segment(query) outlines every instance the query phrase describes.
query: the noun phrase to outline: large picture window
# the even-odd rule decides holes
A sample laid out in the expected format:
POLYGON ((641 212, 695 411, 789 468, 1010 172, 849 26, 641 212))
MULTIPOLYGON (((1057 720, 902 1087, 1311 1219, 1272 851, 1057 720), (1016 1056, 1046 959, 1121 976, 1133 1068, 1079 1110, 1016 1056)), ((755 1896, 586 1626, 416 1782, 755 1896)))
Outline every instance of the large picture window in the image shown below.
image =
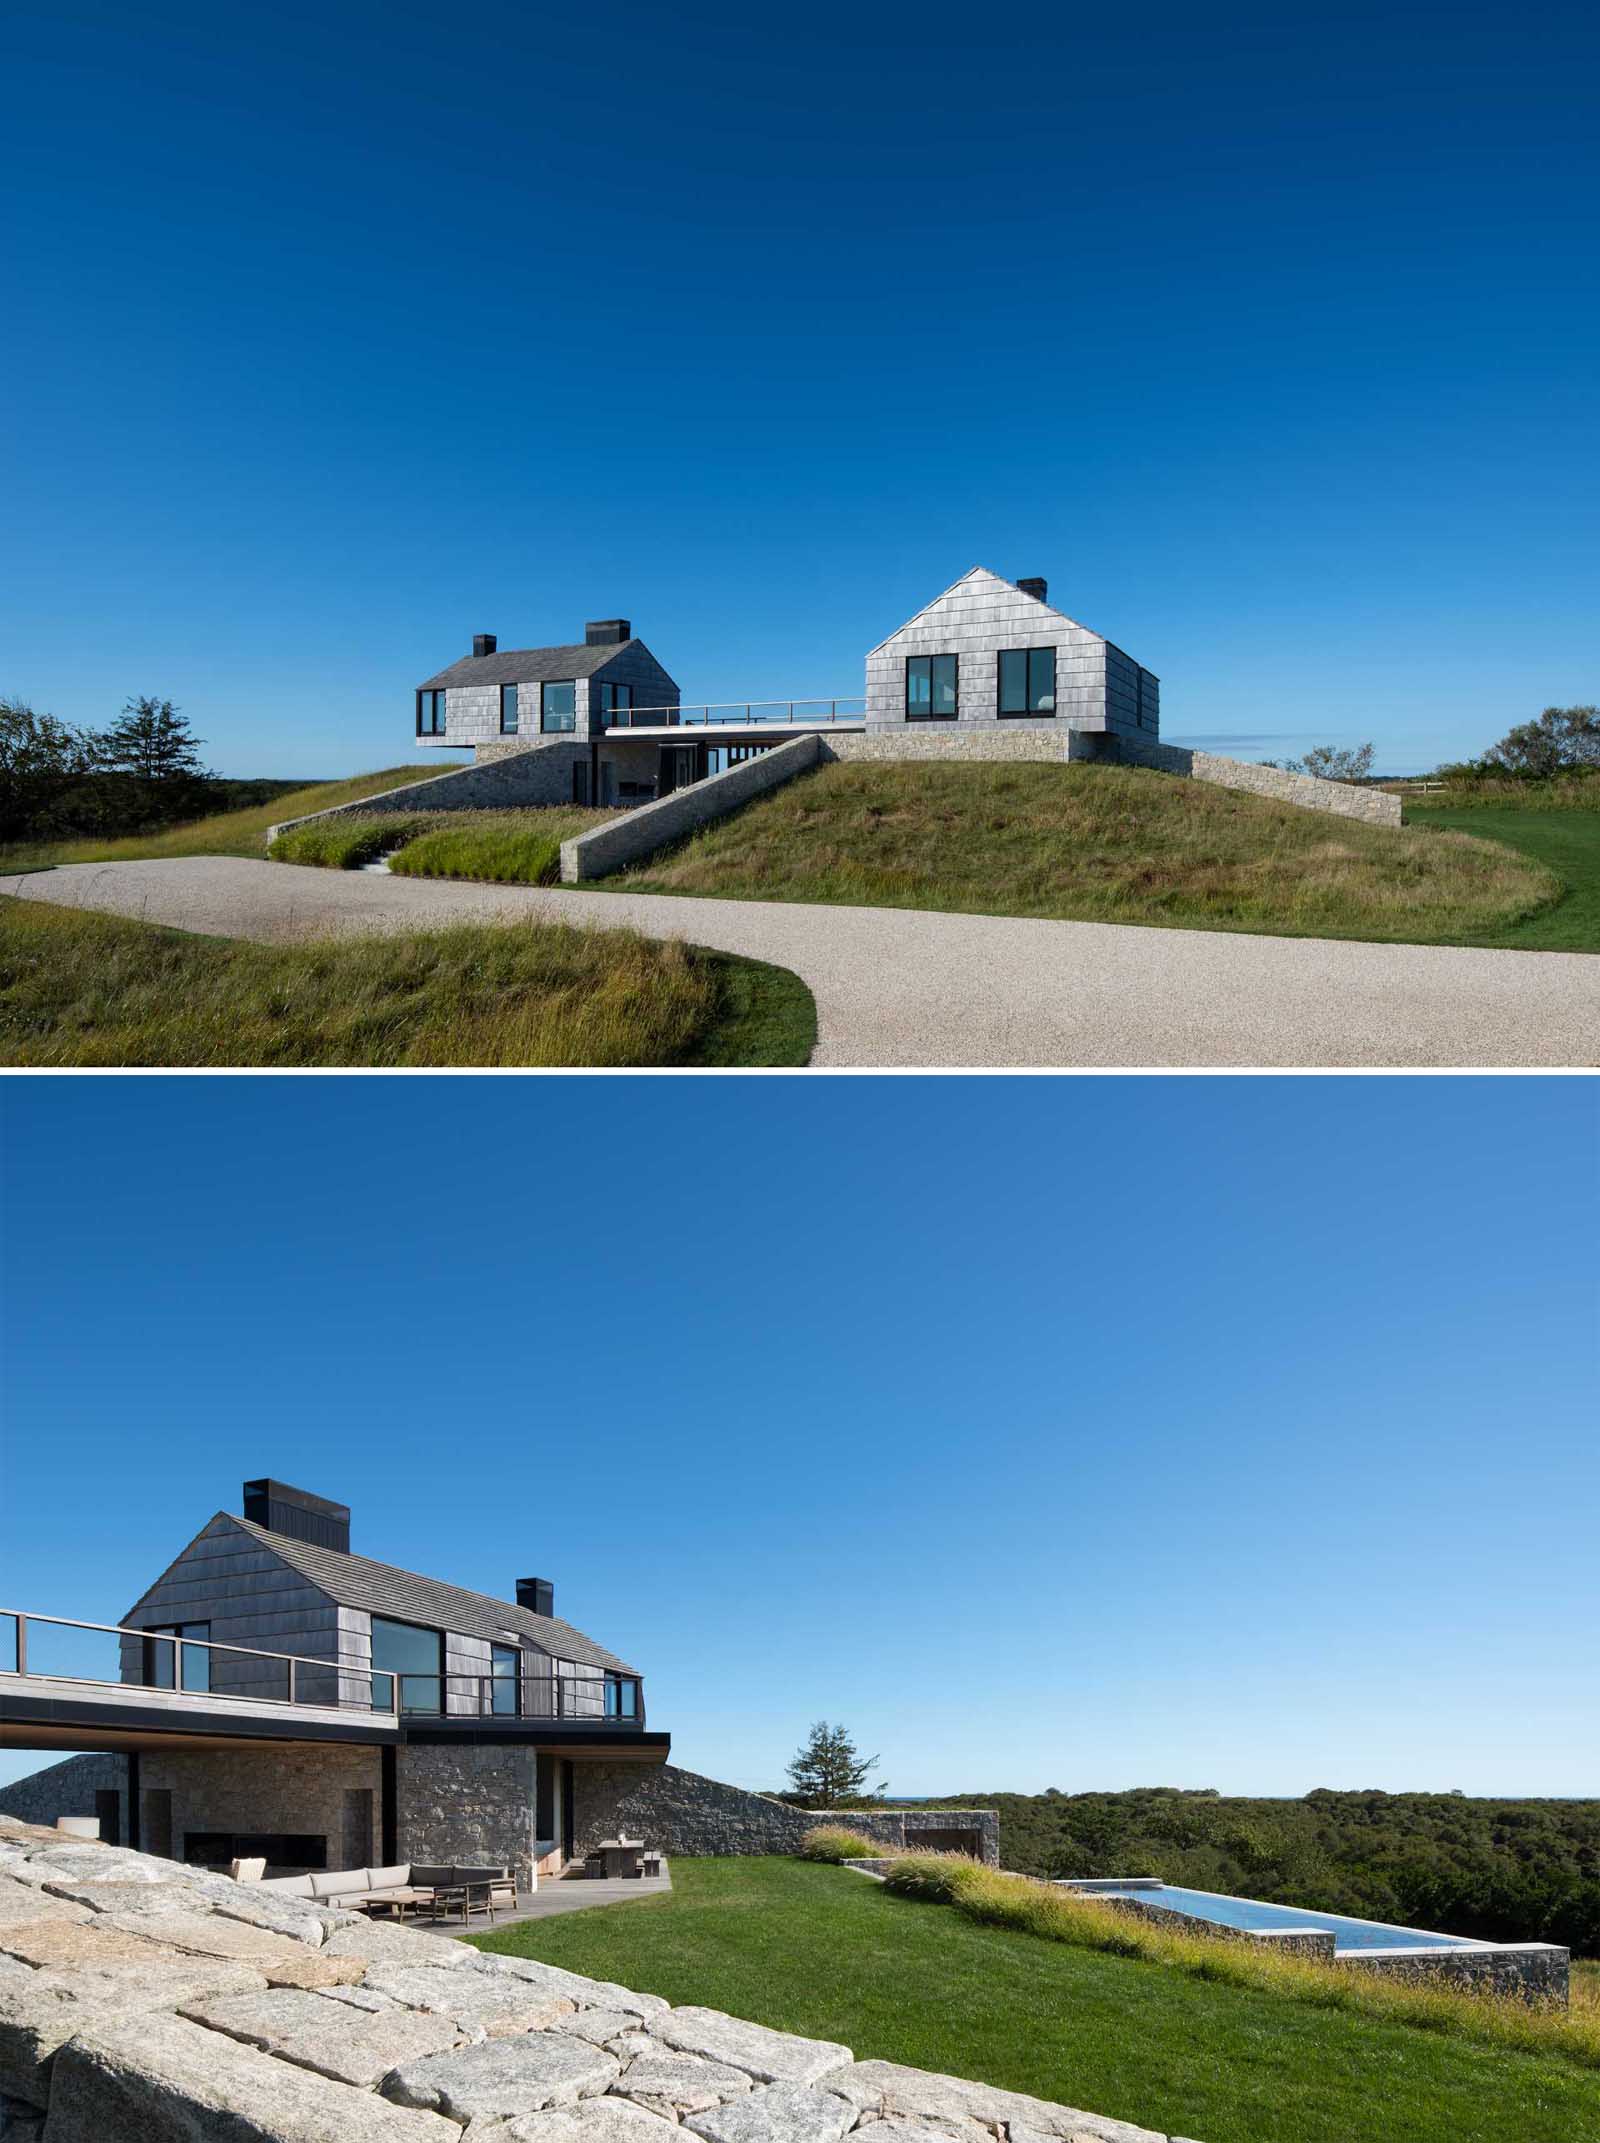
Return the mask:
POLYGON ((575 730, 576 723, 575 704, 575 683, 571 681, 545 682, 541 688, 541 729, 546 732, 570 732, 575 730))
POLYGON ((958 657, 952 654, 908 658, 906 662, 906 720, 955 720, 958 712, 958 657))
POLYGON ((998 657, 998 713, 1000 717, 1033 716, 1053 716, 1056 710, 1055 681, 1055 647, 1003 650, 998 657))
POLYGON ((396 1700, 401 1711, 438 1714, 444 1710, 442 1672, 443 1637, 439 1631, 373 1616, 371 1623, 372 1669, 372 1697, 374 1708, 387 1711, 396 1700))
POLYGON ((445 733, 447 720, 446 691, 440 689, 417 691, 417 735, 441 735, 445 733))
POLYGON ((630 684, 601 681, 598 686, 601 726, 607 728, 624 722, 633 705, 633 690, 630 684))
POLYGON ((518 686, 513 683, 500 685, 500 734, 513 736, 518 733, 519 708, 518 699, 518 686))
POLYGON ((150 1630, 145 1636, 143 1681, 147 1687, 205 1693, 211 1688, 211 1653, 205 1646, 210 1637, 210 1622, 186 1622, 150 1630), (185 1639, 202 1641, 198 1643, 185 1643, 185 1639))

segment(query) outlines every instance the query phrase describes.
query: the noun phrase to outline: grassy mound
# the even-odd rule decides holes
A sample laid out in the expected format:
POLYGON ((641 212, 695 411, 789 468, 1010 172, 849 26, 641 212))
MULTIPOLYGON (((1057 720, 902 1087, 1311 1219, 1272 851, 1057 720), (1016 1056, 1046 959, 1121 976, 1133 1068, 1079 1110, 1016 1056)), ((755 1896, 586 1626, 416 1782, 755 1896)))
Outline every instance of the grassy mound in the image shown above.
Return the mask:
POLYGON ((886 1889, 900 1897, 952 1905, 968 1919, 1056 1941, 1176 1968, 1206 1981, 1261 1989, 1299 2001, 1452 2035, 1494 2047, 1552 2054, 1600 2070, 1600 2010, 1588 2004, 1584 1982, 1576 2007, 1557 2008, 1432 1981, 1393 1979, 1279 1952, 1271 1946, 1198 1932, 1192 1934, 1141 1920, 1108 1901, 1061 1890, 1034 1879, 993 1869, 957 1855, 911 1852, 900 1857, 886 1875, 886 1889))
POLYGON ((509 883, 552 884, 558 882, 560 843, 615 815, 605 810, 547 806, 497 812, 482 811, 439 814, 389 861, 391 871, 398 874, 509 883))
POLYGON ((424 819, 382 814, 360 815, 354 813, 326 818, 315 818, 287 828, 272 841, 268 853, 272 860, 303 865, 340 869, 355 869, 382 856, 388 849, 409 840, 427 823, 424 819))
POLYGON ((803 984, 786 971, 624 932, 545 924, 462 926, 432 932, 275 946, 203 937, 41 903, 0 901, 0 1064, 35 1066, 650 1066, 688 1064, 804 1064, 815 1040, 815 1007, 803 984))
POLYGON ((268 831, 276 824, 458 769, 412 765, 389 768, 342 781, 315 784, 283 794, 266 803, 166 828, 151 834, 104 840, 81 839, 16 847, 0 852, 0 870, 8 872, 42 869, 69 863, 144 860, 206 854, 265 856, 268 831))
MULTIPOLYGON (((1521 799, 1503 808, 1492 808, 1481 800, 1464 808, 1430 797, 1425 806, 1406 805, 1407 826, 1464 834, 1505 844, 1554 874, 1565 888, 1562 900, 1478 940, 1514 949, 1549 951, 1600 952, 1600 811, 1591 804, 1564 809, 1548 804, 1529 805, 1521 799)), ((1587 793, 1600 797, 1600 780, 1587 793)))
POLYGON ((1503 928, 1560 899, 1561 881, 1531 858, 1454 833, 1372 827, 1141 769, 1088 765, 910 764, 833 764, 794 782, 609 884, 635 890, 1423 942, 1459 941, 1503 928))
POLYGON ((986 2081, 1207 2143, 1580 2143, 1600 2138, 1600 2095, 1594 2070, 1554 2054, 1494 2046, 1166 1966, 976 1922, 942 1906, 916 1907, 849 1872, 789 1858, 692 1859, 673 1857, 671 1894, 519 1924, 473 1938, 479 1948, 524 1956, 853 2048, 858 2058, 881 2058, 986 2081))

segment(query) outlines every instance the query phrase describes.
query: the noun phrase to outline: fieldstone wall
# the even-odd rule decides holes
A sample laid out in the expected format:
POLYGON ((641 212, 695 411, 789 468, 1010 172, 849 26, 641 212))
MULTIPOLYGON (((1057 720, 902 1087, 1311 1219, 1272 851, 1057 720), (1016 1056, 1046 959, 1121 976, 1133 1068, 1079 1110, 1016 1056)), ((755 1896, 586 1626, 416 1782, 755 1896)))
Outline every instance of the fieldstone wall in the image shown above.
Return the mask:
POLYGON ((825 1822, 842 1824, 897 1850, 919 1844, 928 1832, 962 1830, 975 1834, 977 1856, 990 1865, 999 1865, 999 1820, 996 1811, 952 1809, 810 1812, 674 1766, 587 1763, 574 1767, 575 1853, 589 1852, 603 1839, 629 1833, 672 1855, 702 1856, 796 1853, 807 1830, 825 1822))
POLYGON ((1369 824, 1399 827, 1402 822, 1402 800, 1380 789, 1329 781, 1193 750, 1123 737, 1117 740, 1117 757, 1125 763, 1141 765, 1260 796, 1267 800, 1352 818, 1369 824))
POLYGON ((533 1883, 536 1803, 535 1750, 529 1746, 405 1745, 397 1758, 397 1847, 402 1861, 510 1865, 526 1888, 533 1883))
POLYGON ((126 1840, 127 1758, 112 1754, 84 1754, 66 1759, 0 1788, 0 1813, 28 1823, 50 1827, 62 1816, 95 1817, 95 1794, 101 1790, 114 1790, 122 1797, 119 1842, 126 1840))
POLYGON ((405 814, 474 809, 501 809, 572 802, 572 764, 588 762, 588 745, 568 735, 507 740, 504 751, 480 746, 475 764, 434 775, 371 797, 281 822, 270 829, 269 841, 288 828, 331 816, 405 814))
POLYGON ((1476 1946, 1470 1949, 1429 1950, 1403 1953, 1372 1952, 1350 1953, 1340 1961, 1358 1969, 1411 1980, 1441 1979, 1451 1983, 1485 1987, 1496 1993, 1515 1995, 1538 2004, 1568 2004, 1570 1984, 1570 1951, 1557 1945, 1535 1943, 1476 1946))
POLYGON ((153 1847, 159 1842, 150 1795, 171 1794, 171 1855, 182 1861, 188 1834, 206 1832, 307 1834, 324 1838, 328 1868, 375 1864, 380 1824, 381 1757, 378 1749, 330 1743, 304 1744, 278 1743, 253 1748, 147 1752, 141 1761, 142 1841, 153 1847))
POLYGON ((762 795, 818 764, 818 738, 807 735, 778 746, 568 840, 561 847, 561 882, 578 883, 607 876, 762 795))
POLYGON ((316 1905, 105 1845, 64 1843, 49 1833, 0 1818, 0 2136, 53 2143, 190 2143, 209 2137, 268 2143, 460 2143, 463 2130, 514 2140, 548 2133, 563 2143, 682 2143, 686 2129, 705 2143, 835 2143, 891 2120, 890 2135, 995 2143, 1181 2143, 1105 2116, 977 2082, 855 2057, 848 2045, 810 2040, 527 1959, 483 1953, 448 1937, 316 1905))

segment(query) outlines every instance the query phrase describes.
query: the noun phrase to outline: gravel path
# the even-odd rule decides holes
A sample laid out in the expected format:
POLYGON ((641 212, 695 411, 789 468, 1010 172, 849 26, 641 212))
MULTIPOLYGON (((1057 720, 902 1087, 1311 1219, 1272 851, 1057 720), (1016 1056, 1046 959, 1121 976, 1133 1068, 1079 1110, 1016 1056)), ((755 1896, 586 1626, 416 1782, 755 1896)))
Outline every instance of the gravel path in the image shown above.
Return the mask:
POLYGON ((463 921, 531 917, 639 928, 790 967, 812 988, 820 1019, 817 1065, 998 1067, 1593 1066, 1600 1062, 1600 956, 1385 945, 940 913, 458 884, 213 857, 81 866, 0 880, 0 893, 120 914, 199 932, 274 941, 463 921))

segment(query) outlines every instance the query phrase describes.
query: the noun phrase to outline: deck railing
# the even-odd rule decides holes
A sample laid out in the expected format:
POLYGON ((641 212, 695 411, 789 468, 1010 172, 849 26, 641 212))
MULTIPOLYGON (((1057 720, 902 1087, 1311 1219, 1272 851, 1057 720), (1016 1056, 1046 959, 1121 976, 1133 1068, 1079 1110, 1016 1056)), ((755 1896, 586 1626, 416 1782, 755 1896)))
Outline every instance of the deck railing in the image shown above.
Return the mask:
POLYGON ((865 719, 865 699, 861 696, 839 696, 737 703, 700 703, 689 705, 619 708, 606 711, 602 717, 605 728, 676 726, 690 727, 761 723, 818 725, 843 721, 858 723, 865 719))
POLYGON ((0 1608, 0 1672, 88 1687, 98 1684, 167 1691, 205 1701, 293 1704, 358 1711, 385 1720, 407 1715, 579 1721, 643 1728, 643 1686, 638 1678, 551 1657, 549 1672, 492 1675, 415 1673, 371 1668, 363 1663, 296 1655, 185 1635, 169 1626, 155 1630, 0 1608))

